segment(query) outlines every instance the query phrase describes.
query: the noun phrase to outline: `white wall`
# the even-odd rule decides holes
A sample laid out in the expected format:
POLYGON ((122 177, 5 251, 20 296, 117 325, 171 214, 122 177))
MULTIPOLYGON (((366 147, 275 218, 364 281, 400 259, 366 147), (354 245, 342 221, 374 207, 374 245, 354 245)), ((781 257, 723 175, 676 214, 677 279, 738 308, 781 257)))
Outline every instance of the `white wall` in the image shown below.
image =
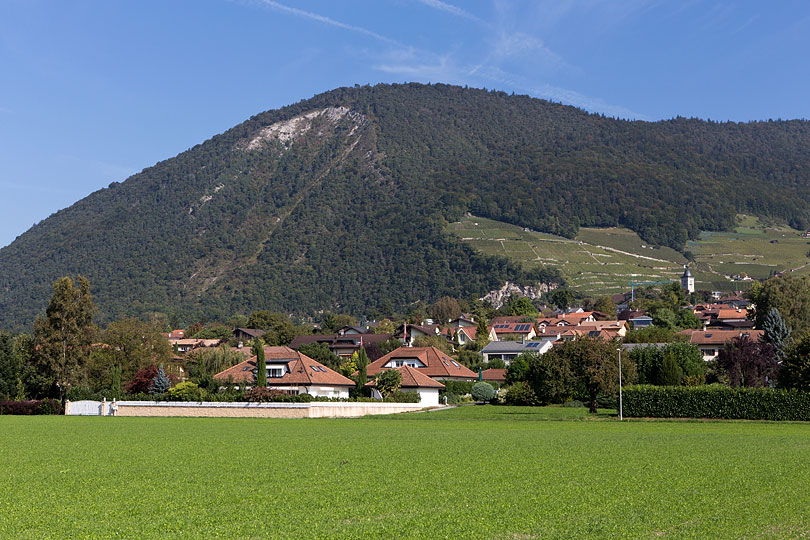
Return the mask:
MULTIPOLYGON (((419 393, 421 398, 419 404, 426 407, 431 406, 439 406, 439 388, 419 388, 415 390, 419 393)), ((402 391, 413 391, 413 389, 407 388, 403 388, 402 391)))
POLYGON ((349 389, 346 387, 318 386, 307 387, 307 392, 314 397, 348 398, 349 398, 349 389))

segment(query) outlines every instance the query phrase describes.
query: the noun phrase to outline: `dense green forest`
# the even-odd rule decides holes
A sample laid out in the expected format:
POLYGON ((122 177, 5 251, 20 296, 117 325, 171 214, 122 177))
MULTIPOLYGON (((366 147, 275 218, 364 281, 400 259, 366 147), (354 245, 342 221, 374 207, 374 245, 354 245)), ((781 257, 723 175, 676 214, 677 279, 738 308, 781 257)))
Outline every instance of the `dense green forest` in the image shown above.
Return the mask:
POLYGON ((617 120, 535 98, 443 85, 406 84, 341 88, 278 110, 265 112, 185 152, 93 194, 36 225, 0 252, 0 327, 15 329, 29 326, 46 304, 52 283, 61 276, 80 273, 90 278, 101 321, 156 311, 183 318, 212 318, 264 308, 306 315, 324 310, 364 314, 395 309, 417 300, 432 301, 443 295, 463 297, 498 287, 507 279, 526 283, 536 278, 505 259, 481 256, 442 231, 444 223, 466 212, 571 237, 580 226, 627 226, 651 243, 679 248, 700 231, 730 228, 738 211, 781 219, 802 230, 810 224, 810 122, 715 123, 683 118, 653 123, 617 120))

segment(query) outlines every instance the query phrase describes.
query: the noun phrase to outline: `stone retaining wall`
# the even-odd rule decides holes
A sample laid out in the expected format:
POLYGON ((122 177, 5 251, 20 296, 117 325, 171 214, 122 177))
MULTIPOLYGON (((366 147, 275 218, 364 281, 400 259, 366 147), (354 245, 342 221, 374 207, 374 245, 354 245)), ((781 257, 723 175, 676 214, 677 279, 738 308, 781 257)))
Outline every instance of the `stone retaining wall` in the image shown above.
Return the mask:
MULTIPOLYGON (((287 403, 212 402, 162 402, 140 401, 122 401, 118 402, 108 402, 99 409, 105 409, 104 415, 110 414, 116 416, 205 417, 245 417, 268 418, 318 418, 325 417, 334 418, 399 413, 419 410, 427 407, 418 403, 333 402, 287 403)), ((66 414, 71 415, 69 404, 66 409, 66 414)))

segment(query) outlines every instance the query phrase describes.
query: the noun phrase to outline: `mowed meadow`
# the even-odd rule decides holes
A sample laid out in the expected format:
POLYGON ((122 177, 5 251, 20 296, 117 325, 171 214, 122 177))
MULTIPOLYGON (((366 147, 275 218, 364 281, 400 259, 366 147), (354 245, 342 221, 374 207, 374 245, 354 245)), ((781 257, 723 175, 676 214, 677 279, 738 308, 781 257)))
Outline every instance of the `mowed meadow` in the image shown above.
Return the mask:
POLYGON ((810 535, 810 425, 801 423, 618 420, 606 415, 588 416, 583 409, 468 406, 451 410, 374 418, 282 420, 240 419, 65 417, 0 417, 0 538, 28 539, 57 538, 433 538, 505 539, 728 538, 771 539, 804 538, 810 535))

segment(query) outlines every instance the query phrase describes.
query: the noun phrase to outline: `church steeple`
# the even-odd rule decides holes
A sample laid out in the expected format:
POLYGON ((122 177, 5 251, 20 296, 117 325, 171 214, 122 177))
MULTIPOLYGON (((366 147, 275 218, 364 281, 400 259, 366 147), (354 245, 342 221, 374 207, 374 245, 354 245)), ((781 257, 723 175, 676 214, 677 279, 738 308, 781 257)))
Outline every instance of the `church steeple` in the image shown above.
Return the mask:
POLYGON ((694 278, 689 270, 688 265, 684 265, 685 270, 681 278, 681 287, 691 294, 695 291, 694 278))

